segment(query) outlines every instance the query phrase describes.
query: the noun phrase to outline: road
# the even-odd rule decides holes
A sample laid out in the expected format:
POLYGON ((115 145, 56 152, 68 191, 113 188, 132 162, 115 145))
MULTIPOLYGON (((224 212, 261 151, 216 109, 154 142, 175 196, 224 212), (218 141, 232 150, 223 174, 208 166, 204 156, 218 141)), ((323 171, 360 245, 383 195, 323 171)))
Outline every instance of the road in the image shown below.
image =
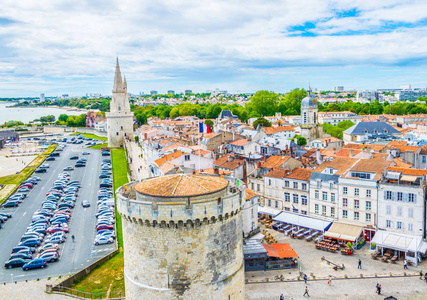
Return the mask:
POLYGON ((15 280, 19 281, 68 275, 76 272, 116 249, 114 244, 94 246, 93 241, 95 237, 96 209, 97 193, 99 186, 100 165, 103 158, 99 150, 87 149, 80 145, 68 144, 55 161, 49 161, 50 168, 48 172, 34 175, 40 177, 41 181, 28 193, 26 198, 18 208, 7 208, 0 211, 13 213, 13 217, 4 223, 0 231, 0 265, 4 263, 9 257, 12 248, 19 243, 21 237, 30 223, 33 213, 40 208, 47 192, 52 186, 58 175, 67 166, 74 166, 76 161, 68 159, 75 154, 82 158, 81 151, 89 151, 91 155, 85 155, 87 162, 86 167, 77 168, 73 171, 69 171, 72 180, 79 180, 81 184, 79 195, 75 208, 72 210, 69 225, 69 231, 66 242, 60 245, 60 261, 48 264, 48 268, 24 271, 20 268, 8 269, 0 268, 0 283, 10 281, 12 273, 15 280), (81 200, 89 200, 91 206, 85 209, 81 206, 81 200), (75 243, 71 239, 71 235, 75 235, 75 243))

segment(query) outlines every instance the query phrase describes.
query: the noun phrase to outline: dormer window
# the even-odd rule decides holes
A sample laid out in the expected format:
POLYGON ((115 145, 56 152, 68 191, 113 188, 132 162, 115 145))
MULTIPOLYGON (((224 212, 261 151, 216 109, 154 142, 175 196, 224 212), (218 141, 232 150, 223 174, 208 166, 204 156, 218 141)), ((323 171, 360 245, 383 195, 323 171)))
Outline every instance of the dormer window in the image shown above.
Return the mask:
POLYGON ((375 129, 373 130, 374 134, 378 133, 378 131, 379 130, 375 129))
POLYGON ((366 135, 368 132, 368 131, 365 127, 364 132, 366 135))
POLYGON ((385 127, 383 130, 383 134, 384 132, 385 134, 389 132, 388 131, 385 127))

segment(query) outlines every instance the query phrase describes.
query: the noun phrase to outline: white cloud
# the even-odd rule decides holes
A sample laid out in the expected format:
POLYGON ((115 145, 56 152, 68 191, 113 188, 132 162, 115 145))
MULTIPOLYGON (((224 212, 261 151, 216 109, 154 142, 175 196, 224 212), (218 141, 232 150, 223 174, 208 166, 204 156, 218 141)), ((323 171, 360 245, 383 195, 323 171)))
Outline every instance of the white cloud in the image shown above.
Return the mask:
POLYGON ((427 6, 423 1, 401 1, 389 0, 369 1, 338 0, 334 1, 306 0, 263 1, 259 0, 237 1, 218 1, 162 0, 154 1, 56 1, 52 0, 28 1, 4 0, 0 16, 19 21, 0 28, 0 45, 4 45, 12 55, 0 56, 0 74, 7 74, 8 81, 22 84, 24 80, 37 91, 43 91, 44 85, 37 86, 37 81, 28 78, 57 78, 46 84, 55 86, 63 78, 73 79, 87 77, 100 85, 109 84, 112 75, 115 55, 119 56, 130 82, 179 80, 191 82, 196 86, 208 85, 210 80, 222 83, 221 72, 228 81, 243 86, 251 86, 250 82, 244 85, 238 75, 244 71, 248 81, 253 80, 262 69, 262 74, 274 74, 278 68, 316 66, 348 66, 362 64, 395 64, 425 57, 427 51, 426 28, 403 28, 389 32, 343 36, 329 36, 346 31, 368 31, 381 25, 385 22, 414 22, 423 20, 427 6), (289 37, 289 28, 313 21, 317 26, 311 31, 321 35, 316 37, 289 37), (359 10, 356 16, 348 18, 337 18, 336 11, 359 10))

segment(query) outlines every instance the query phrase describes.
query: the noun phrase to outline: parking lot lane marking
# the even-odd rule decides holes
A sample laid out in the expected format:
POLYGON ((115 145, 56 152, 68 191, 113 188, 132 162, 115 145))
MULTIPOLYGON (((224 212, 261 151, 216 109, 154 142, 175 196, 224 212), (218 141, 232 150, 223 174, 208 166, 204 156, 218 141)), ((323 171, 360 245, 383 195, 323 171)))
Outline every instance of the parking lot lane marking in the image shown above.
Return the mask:
POLYGON ((25 212, 24 211, 23 216, 25 216, 27 212, 25 212))
POLYGON ((26 275, 16 275, 18 276, 14 276, 14 278, 23 277, 26 275))

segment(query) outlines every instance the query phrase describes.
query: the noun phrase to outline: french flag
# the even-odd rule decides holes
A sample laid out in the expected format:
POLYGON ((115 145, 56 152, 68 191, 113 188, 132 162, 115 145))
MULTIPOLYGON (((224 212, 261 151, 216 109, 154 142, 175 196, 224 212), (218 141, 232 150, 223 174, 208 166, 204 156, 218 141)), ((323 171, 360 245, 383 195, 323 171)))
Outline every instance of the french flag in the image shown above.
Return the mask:
POLYGON ((199 133, 210 133, 212 132, 210 126, 205 124, 201 122, 199 122, 199 133))

